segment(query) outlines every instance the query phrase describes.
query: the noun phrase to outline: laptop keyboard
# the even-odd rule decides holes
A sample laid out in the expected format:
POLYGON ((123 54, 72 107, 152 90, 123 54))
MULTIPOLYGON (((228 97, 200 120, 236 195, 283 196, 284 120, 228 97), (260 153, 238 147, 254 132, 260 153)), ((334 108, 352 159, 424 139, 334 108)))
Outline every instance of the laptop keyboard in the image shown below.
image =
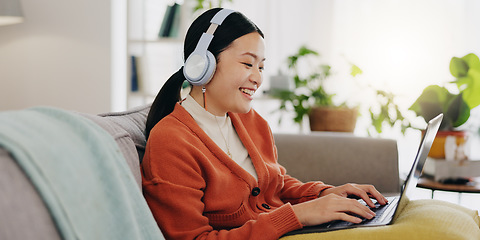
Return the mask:
MULTIPOLYGON (((374 199, 372 201, 374 202, 375 206, 375 208, 369 208, 377 215, 371 219, 368 219, 362 218, 362 223, 366 222, 370 222, 375 223, 381 220, 381 217, 386 210, 387 210, 389 205, 390 205, 390 200, 386 205, 382 205, 379 203, 374 199)), ((360 199, 359 202, 365 205, 367 205, 362 198, 360 202, 360 199)))

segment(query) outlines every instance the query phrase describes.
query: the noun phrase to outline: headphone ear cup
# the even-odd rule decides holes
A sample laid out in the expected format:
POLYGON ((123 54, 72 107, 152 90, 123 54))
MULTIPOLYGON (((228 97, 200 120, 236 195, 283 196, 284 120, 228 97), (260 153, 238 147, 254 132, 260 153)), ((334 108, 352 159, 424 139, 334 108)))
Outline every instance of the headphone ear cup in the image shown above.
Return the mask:
POLYGON ((207 68, 208 64, 208 58, 203 54, 199 54, 194 52, 189 56, 185 62, 183 72, 186 79, 188 81, 193 85, 200 85, 197 83, 201 81, 201 80, 205 74, 205 69, 207 68))
POLYGON ((216 61, 214 56, 211 52, 207 50, 204 55, 194 53, 187 58, 183 71, 185 77, 187 81, 193 85, 198 86, 206 85, 210 80, 213 76, 216 66, 216 61))
POLYGON ((215 72, 216 68, 216 60, 214 56, 211 52, 207 50, 206 54, 207 60, 208 58, 208 63, 206 67, 207 68, 204 76, 201 81, 203 83, 199 85, 206 85, 212 78, 215 72))

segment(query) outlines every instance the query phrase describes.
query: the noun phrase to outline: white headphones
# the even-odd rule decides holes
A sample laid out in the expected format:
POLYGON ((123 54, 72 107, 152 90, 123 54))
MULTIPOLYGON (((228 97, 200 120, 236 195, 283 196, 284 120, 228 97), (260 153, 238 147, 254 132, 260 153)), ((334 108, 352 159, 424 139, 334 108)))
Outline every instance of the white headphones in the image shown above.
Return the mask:
POLYGON ((228 9, 223 9, 217 12, 210 22, 211 24, 207 31, 203 33, 195 49, 186 60, 183 69, 183 73, 187 81, 193 85, 199 86, 206 85, 212 78, 216 68, 216 61, 214 56, 208 49, 209 45, 214 37, 213 33, 214 33, 218 26, 222 24, 226 17, 228 17, 232 13, 236 11, 228 9))

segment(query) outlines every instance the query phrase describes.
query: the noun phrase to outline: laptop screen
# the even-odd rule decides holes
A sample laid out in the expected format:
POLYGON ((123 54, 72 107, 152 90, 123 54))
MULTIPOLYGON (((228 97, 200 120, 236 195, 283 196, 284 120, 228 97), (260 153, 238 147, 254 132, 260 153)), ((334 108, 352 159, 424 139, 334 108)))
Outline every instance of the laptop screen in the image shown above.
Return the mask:
POLYGON ((408 202, 411 198, 420 177, 429 152, 439 128, 443 118, 443 114, 439 114, 438 116, 429 121, 424 135, 421 142, 415 159, 411 169, 402 188, 400 201, 397 207, 398 208, 395 214, 394 218, 400 213, 402 209, 408 202))

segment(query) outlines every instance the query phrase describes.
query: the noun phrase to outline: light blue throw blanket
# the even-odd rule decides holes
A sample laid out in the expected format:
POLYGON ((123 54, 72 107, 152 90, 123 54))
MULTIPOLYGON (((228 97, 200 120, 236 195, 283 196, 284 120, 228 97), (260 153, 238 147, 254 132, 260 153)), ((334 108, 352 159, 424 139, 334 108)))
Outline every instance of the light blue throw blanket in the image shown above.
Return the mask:
POLYGON ((38 190, 52 216, 63 239, 164 239, 126 162, 116 143, 110 135, 100 127, 89 120, 72 113, 57 109, 41 107, 23 110, 0 112, 0 145, 10 152, 38 190))

